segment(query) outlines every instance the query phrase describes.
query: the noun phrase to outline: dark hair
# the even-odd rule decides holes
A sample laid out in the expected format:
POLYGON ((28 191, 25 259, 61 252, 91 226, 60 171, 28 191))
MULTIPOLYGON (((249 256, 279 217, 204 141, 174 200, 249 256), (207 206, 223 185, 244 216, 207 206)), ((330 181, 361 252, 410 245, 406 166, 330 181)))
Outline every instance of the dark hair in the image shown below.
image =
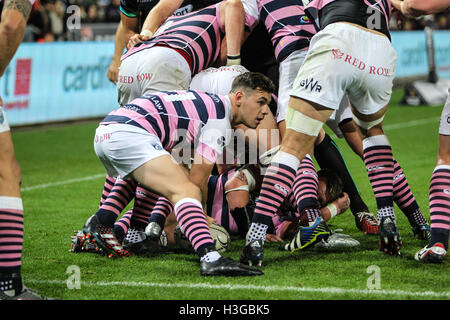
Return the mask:
POLYGON ((321 169, 318 173, 318 178, 321 179, 325 179, 326 183, 327 190, 326 192, 330 202, 334 201, 339 198, 343 191, 343 183, 341 179, 337 173, 329 169, 321 169))
POLYGON ((276 88, 272 80, 263 74, 258 72, 246 72, 241 74, 234 79, 232 83, 231 92, 234 93, 239 89, 244 89, 242 90, 249 89, 254 90, 258 89, 272 94, 275 92, 276 88))

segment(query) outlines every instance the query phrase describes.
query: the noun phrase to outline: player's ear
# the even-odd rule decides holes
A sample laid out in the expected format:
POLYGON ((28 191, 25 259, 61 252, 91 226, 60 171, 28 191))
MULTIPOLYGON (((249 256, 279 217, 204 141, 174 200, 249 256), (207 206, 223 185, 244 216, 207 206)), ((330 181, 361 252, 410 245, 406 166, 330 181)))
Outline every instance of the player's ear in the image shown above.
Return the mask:
POLYGON ((244 98, 245 98, 245 94, 243 90, 237 90, 235 94, 235 98, 236 104, 239 108, 240 107, 244 98))

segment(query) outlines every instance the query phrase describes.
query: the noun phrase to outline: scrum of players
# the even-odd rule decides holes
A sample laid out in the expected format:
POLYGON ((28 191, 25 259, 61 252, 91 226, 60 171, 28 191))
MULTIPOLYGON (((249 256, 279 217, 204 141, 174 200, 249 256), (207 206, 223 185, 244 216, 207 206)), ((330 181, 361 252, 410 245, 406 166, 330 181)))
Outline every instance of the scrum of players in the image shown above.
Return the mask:
MULTIPOLYGON (((358 246, 357 240, 330 230, 326 223, 349 208, 354 216, 356 228, 369 235, 379 235, 379 250, 390 255, 399 255, 402 244, 393 207, 394 201, 409 220, 414 236, 429 243, 414 255, 419 262, 442 263, 448 249, 450 222, 448 187, 450 176, 450 132, 449 128, 450 94, 442 112, 439 130, 439 149, 430 184, 430 226, 423 216, 381 126, 390 98, 397 55, 390 44, 389 21, 392 8, 409 18, 448 10, 450 0, 366 0, 223 0, 170 0, 150 1, 122 0, 114 53, 107 77, 117 84, 120 108, 110 113, 99 125, 94 141, 95 151, 108 172, 98 210, 73 237, 72 251, 100 252, 109 256, 152 255, 179 247, 199 255, 201 275, 254 276, 264 273, 251 265, 262 265, 265 241, 283 242, 279 249, 288 251, 358 246), (377 205, 377 215, 370 213, 355 184, 335 143, 323 129, 324 122, 340 138, 344 139, 365 164, 377 205), (220 254, 227 245, 227 233, 246 238, 239 263, 220 254), (121 213, 134 198, 134 207, 127 212, 121 213), (316 172, 313 157, 322 169, 316 172), (378 15, 373 24, 372 14, 378 15)), ((0 300, 45 299, 22 284, 23 207, 20 192, 20 167, 14 155, 10 129, 0 98, 0 228, 8 237, 0 241, 0 300)), ((0 73, 1 77, 22 40, 33 0, 4 0, 0 23, 0 73)))
MULTIPOLYGON (((423 215, 411 190, 402 168, 396 159, 382 125, 391 97, 397 55, 390 42, 389 21, 392 7, 406 15, 414 16, 446 9, 448 5, 429 3, 430 8, 422 8, 413 1, 289 0, 160 1, 151 8, 140 8, 137 2, 122 0, 122 20, 117 31, 115 56, 108 72, 109 79, 117 85, 119 107, 104 118, 96 130, 94 148, 107 173, 98 210, 72 238, 72 251, 101 253, 115 258, 133 254, 150 256, 181 248, 197 254, 200 259, 200 274, 206 276, 261 276, 265 242, 280 242, 280 250, 290 251, 358 246, 357 240, 329 228, 328 221, 349 209, 355 218, 355 227, 365 234, 379 237, 378 250, 394 257, 401 255, 402 239, 397 227, 394 202, 408 219, 414 237, 429 243, 414 255, 417 261, 441 263, 446 255, 450 226, 449 197, 445 192, 449 174, 447 121, 440 122, 440 151, 430 187, 430 225, 423 215), (324 124, 348 144, 364 163, 377 207, 376 214, 371 213, 361 197, 336 143, 324 130, 324 124), (245 238, 245 243, 238 261, 223 257, 221 253, 228 245, 224 235, 245 238), (377 26, 369 23, 372 14, 380 15, 377 26), (128 212, 123 211, 134 199, 134 205, 128 212), (316 170, 314 158, 321 168, 316 170)), ((448 101, 443 112, 443 118, 450 107, 448 101)))

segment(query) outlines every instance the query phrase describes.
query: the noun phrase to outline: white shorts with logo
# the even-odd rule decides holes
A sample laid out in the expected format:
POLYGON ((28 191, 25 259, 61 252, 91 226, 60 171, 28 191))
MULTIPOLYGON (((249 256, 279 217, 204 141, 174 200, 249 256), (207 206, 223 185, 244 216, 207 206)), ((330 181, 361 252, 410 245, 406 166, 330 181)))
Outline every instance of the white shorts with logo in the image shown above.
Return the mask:
POLYGON ((276 117, 277 123, 285 120, 289 102, 292 85, 297 77, 298 71, 304 60, 307 54, 308 50, 298 50, 293 52, 280 63, 279 68, 279 87, 278 94, 277 113, 276 117))
POLYGON ((147 162, 158 157, 169 154, 162 146, 159 138, 143 129, 127 124, 111 124, 109 125, 100 125, 96 130, 94 141, 94 148, 97 155, 103 164, 109 176, 118 176, 123 179, 130 175, 136 169, 147 162))
POLYGON ((180 90, 184 90, 188 89, 191 78, 191 73, 189 65, 184 57, 175 50, 167 47, 156 46, 146 49, 144 49, 130 56, 123 60, 119 69, 118 86, 118 96, 119 104, 123 105, 147 93, 163 91, 180 90))
POLYGON ((386 36, 380 35, 346 23, 332 23, 312 37, 309 51, 294 83, 291 95, 314 102, 330 109, 338 109, 343 96, 347 94, 351 103, 360 113, 369 115, 375 113, 388 104, 391 96, 397 58, 397 54, 386 36))
POLYGON ((190 84, 189 89, 194 90, 198 90, 220 95, 226 95, 230 93, 232 85, 233 80, 238 76, 248 71, 244 66, 238 65, 234 65, 232 66, 222 66, 218 68, 210 67, 197 73, 192 79, 190 84))
POLYGON ((442 111, 440 122, 439 130, 439 134, 444 135, 450 135, 450 87, 449 89, 447 99, 442 111))
POLYGON ((10 131, 10 129, 6 116, 5 110, 0 106, 0 133, 8 131, 10 131))

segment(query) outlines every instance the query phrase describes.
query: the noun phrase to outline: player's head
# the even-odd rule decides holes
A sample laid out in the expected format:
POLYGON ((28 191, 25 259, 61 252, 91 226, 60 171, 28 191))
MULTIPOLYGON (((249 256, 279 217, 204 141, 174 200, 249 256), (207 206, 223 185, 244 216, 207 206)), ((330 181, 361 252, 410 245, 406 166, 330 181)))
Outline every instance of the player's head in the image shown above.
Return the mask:
POLYGON ((234 102, 236 109, 235 119, 232 119, 237 123, 242 123, 251 128, 256 128, 263 119, 270 111, 268 105, 271 100, 271 94, 275 92, 275 86, 271 80, 263 74, 255 72, 246 72, 236 77, 233 81, 230 94, 234 96, 234 102))
POLYGON ((327 169, 323 169, 318 172, 318 177, 319 181, 318 188, 318 198, 320 207, 323 207, 339 198, 343 191, 343 183, 341 179, 337 174, 337 173, 331 170, 327 169))

